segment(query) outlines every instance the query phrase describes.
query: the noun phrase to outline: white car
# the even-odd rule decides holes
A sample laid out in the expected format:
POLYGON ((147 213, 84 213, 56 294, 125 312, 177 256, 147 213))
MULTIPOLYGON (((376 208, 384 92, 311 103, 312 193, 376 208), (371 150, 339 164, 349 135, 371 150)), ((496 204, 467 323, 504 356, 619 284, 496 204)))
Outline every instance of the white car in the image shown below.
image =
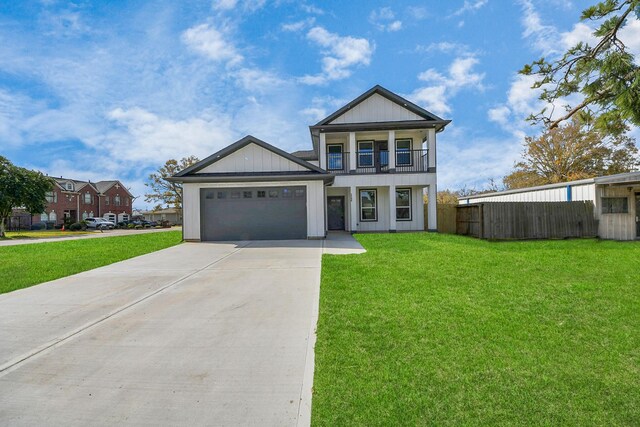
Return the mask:
POLYGON ((87 225, 87 228, 96 228, 94 229, 105 228, 111 229, 115 228, 115 224, 102 218, 87 218, 83 221, 85 221, 87 225))

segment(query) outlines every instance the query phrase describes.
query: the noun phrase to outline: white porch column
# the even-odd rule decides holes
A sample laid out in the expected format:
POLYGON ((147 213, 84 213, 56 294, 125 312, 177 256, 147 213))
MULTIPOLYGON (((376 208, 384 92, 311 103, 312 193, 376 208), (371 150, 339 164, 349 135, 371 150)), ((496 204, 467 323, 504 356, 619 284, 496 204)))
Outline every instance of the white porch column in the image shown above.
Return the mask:
POLYGON ((355 132, 349 132, 349 140, 348 144, 349 158, 349 167, 350 171, 355 171, 357 166, 356 159, 356 149, 357 151, 356 144, 356 139, 355 132))
POLYGON ((392 184, 389 187, 389 231, 391 232, 395 232, 397 228, 396 215, 396 186, 392 184))
POLYGON ((395 171, 396 165, 396 156, 395 151, 396 153, 395 136, 395 130, 389 130, 388 133, 388 167, 391 172, 395 171))
POLYGON ((351 232, 356 232, 358 229, 359 210, 358 207, 359 202, 358 200, 359 196, 356 187, 352 186, 350 189, 350 228, 349 228, 351 232))
POLYGON ((327 169, 326 158, 326 134, 323 132, 321 132, 319 137, 319 167, 326 170, 327 169))
POLYGON ((427 146, 429 150, 428 165, 429 168, 436 168, 436 133, 435 129, 428 129, 427 136, 427 146))
POLYGON ((437 189, 435 184, 428 186, 428 231, 437 231, 437 189))

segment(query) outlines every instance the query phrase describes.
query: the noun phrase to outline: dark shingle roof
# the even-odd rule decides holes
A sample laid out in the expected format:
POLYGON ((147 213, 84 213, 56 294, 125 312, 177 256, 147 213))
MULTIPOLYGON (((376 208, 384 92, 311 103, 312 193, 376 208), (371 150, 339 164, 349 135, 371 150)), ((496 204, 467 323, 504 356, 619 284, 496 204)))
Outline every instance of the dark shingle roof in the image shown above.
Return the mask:
POLYGON ((315 151, 316 150, 301 150, 290 153, 294 156, 306 161, 314 161, 318 160, 318 157, 315 151))

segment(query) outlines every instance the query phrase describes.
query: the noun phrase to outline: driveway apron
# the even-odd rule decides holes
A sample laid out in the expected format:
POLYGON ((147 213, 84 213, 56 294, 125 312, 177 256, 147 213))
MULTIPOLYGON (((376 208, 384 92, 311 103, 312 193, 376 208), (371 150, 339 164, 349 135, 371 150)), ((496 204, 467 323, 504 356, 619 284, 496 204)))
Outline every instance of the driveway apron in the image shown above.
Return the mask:
POLYGON ((262 426, 305 425, 309 423, 313 358, 314 330, 317 319, 322 243, 317 241, 257 242, 184 244, 87 272, 0 296, 0 425, 258 425, 262 426))

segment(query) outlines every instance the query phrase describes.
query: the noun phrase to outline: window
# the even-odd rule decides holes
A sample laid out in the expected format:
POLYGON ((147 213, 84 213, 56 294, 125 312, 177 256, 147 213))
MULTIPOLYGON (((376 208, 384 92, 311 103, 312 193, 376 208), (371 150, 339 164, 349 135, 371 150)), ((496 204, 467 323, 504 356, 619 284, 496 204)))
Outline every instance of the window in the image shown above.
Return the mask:
POLYGON ((243 198, 247 199, 248 198, 252 198, 253 196, 253 192, 251 191, 243 191, 243 198))
POLYGON ((258 190, 257 193, 257 198, 265 198, 266 196, 266 191, 262 190, 258 190))
POLYGON ((230 194, 230 198, 233 199, 240 199, 241 197, 241 192, 239 191, 231 191, 230 194))
POLYGON ((396 189, 396 220, 405 221, 411 221, 412 217, 411 206, 411 189, 396 189))
POLYGON ((343 148, 342 144, 331 144, 327 146, 327 170, 343 170, 343 148))
POLYGON ((46 193, 46 198, 47 202, 52 203, 57 203, 57 192, 53 191, 51 191, 46 193))
POLYGON ((47 222, 48 220, 48 216, 46 212, 42 212, 44 213, 41 213, 40 217, 40 221, 43 222, 47 222))
MULTIPOLYGON (((226 199, 227 195, 228 194, 224 191, 218 191, 217 194, 217 199, 226 199)), ((211 198, 213 198, 212 196, 211 198)))
POLYGON ((360 221, 377 221, 377 190, 372 189, 370 190, 360 190, 360 221))
POLYGON ((114 196, 114 205, 116 206, 120 206, 121 204, 121 199, 119 195, 115 195, 117 196, 114 196))
POLYGON ((92 198, 90 193, 88 192, 87 191, 84 195, 83 202, 84 200, 84 204, 91 204, 92 202, 92 198))
POLYGON ((305 195, 305 190, 301 188, 302 189, 295 189, 294 194, 295 198, 303 198, 305 195))
POLYGON ((282 193, 283 198, 290 198, 292 197, 292 193, 291 189, 287 188, 283 188, 282 193))
POLYGON ((129 206, 129 198, 127 198, 129 197, 125 198, 125 206, 129 206))
POLYGON ((105 204, 107 207, 110 203, 110 198, 109 196, 105 196, 105 204))
POLYGON ((278 198, 279 194, 278 190, 269 190, 269 198, 278 198))
POLYGON ((205 199, 213 199, 214 197, 214 193, 215 195, 214 191, 206 191, 205 194, 205 199))
POLYGON ((74 186, 72 182, 66 182, 66 186, 65 184, 66 190, 71 191, 75 190, 74 189, 74 186))
POLYGON ((411 151, 412 143, 412 139, 397 139, 396 142, 396 166, 411 165, 412 163, 411 151))
POLYGON ((57 216, 54 210, 49 213, 49 221, 54 222, 58 221, 57 220, 57 216))
POLYGON ((358 154, 357 159, 358 167, 374 167, 374 141, 358 141, 358 154))
POLYGON ((625 197, 602 197, 602 213, 607 214, 628 213, 628 199, 625 197))
POLYGON ((82 215, 82 219, 85 220, 88 218, 88 214, 85 210, 82 215))

